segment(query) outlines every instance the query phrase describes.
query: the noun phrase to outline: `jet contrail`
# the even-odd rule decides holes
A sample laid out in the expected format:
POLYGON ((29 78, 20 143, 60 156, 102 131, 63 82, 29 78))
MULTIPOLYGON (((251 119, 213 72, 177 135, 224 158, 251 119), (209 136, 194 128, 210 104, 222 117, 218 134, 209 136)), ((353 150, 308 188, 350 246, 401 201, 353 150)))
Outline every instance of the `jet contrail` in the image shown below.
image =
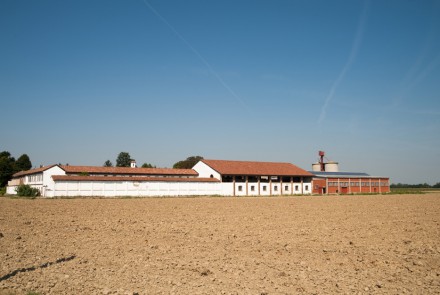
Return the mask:
POLYGON ((213 68, 207 61, 183 36, 150 4, 147 0, 142 0, 148 8, 166 25, 200 60, 208 69, 209 71, 219 82, 242 106, 248 110, 250 109, 245 103, 241 97, 235 93, 232 89, 221 77, 213 68))
POLYGON ((365 0, 364 6, 358 25, 356 33, 348 59, 346 63, 335 82, 333 84, 321 110, 321 113, 318 121, 318 125, 322 123, 326 116, 327 109, 330 102, 333 98, 337 88, 344 78, 347 72, 352 65, 356 57, 362 38, 368 11, 369 2, 365 0))

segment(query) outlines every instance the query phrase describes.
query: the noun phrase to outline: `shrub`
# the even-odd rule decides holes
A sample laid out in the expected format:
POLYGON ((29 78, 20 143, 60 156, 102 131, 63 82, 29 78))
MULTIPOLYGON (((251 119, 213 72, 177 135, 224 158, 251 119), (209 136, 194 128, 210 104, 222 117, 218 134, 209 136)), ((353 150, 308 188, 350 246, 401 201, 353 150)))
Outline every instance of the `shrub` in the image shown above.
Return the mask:
POLYGON ((28 185, 19 185, 16 189, 17 195, 20 196, 31 197, 35 197, 40 195, 40 191, 39 190, 28 185))
POLYGON ((6 187, 0 187, 0 196, 1 196, 5 195, 6 191, 6 187))

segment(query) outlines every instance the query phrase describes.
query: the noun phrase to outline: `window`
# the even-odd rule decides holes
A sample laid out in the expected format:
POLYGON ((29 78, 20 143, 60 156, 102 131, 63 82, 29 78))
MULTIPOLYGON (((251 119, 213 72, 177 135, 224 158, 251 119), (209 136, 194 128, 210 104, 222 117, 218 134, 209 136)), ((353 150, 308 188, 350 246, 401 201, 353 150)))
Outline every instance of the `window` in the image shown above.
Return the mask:
POLYGON ((309 186, 307 184, 305 187, 306 192, 307 191, 309 190, 309 186))
POLYGON ((236 182, 245 182, 245 177, 243 176, 236 176, 235 178, 236 182))
POLYGON ((274 191, 278 191, 278 186, 274 186, 274 191))
POLYGON ((299 186, 297 185, 295 185, 295 191, 299 191, 299 186))
POLYGON ((242 191, 242 186, 240 184, 238 187, 238 191, 242 192, 240 191, 242 191))
POLYGON ((254 176, 248 176, 248 182, 254 182, 252 183, 258 182, 258 177, 254 176))
POLYGON ((262 187, 264 192, 265 190, 266 192, 266 186, 265 185, 262 187))
POLYGON ((233 177, 231 176, 222 176, 222 182, 233 182, 233 177))
POLYGON ((255 191, 255 186, 252 185, 251 187, 251 191, 255 191))
POLYGON ((285 187, 285 191, 288 191, 289 190, 289 186, 286 185, 285 187))

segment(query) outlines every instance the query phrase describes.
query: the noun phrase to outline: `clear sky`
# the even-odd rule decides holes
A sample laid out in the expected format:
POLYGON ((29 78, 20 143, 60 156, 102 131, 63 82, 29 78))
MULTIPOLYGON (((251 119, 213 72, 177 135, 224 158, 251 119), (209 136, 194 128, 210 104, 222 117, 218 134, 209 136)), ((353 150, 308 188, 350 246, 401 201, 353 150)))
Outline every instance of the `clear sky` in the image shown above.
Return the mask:
POLYGON ((366 172, 372 175, 389 176, 392 182, 418 183, 425 182, 432 184, 440 181, 440 1, 374 0, 370 1, 192 0, 179 1, 155 0, 86 1, 78 0, 1 0, 0 5, 0 151, 7 150, 16 158, 24 153, 28 154, 34 166, 58 163, 77 165, 102 165, 108 159, 114 163, 120 151, 128 152, 140 165, 145 162, 164 168, 189 156, 198 155, 211 159, 274 161, 290 162, 310 171, 319 150, 325 150, 328 159, 338 161, 342 171, 366 172))

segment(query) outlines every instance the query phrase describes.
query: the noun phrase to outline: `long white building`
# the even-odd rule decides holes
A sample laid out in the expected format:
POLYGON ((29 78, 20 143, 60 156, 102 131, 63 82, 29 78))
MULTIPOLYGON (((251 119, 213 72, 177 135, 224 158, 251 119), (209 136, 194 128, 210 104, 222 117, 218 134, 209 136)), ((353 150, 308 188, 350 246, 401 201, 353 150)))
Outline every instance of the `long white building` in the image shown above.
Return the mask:
POLYGON ((16 194, 17 185, 26 184, 38 189, 43 197, 76 196, 97 196, 101 197, 134 196, 144 197, 151 196, 185 196, 204 195, 243 196, 248 195, 259 196, 308 194, 312 192, 312 174, 290 163, 238 161, 214 160, 201 160, 191 169, 152 168, 122 167, 74 166, 66 165, 53 165, 16 173, 8 184, 7 194, 16 194))

